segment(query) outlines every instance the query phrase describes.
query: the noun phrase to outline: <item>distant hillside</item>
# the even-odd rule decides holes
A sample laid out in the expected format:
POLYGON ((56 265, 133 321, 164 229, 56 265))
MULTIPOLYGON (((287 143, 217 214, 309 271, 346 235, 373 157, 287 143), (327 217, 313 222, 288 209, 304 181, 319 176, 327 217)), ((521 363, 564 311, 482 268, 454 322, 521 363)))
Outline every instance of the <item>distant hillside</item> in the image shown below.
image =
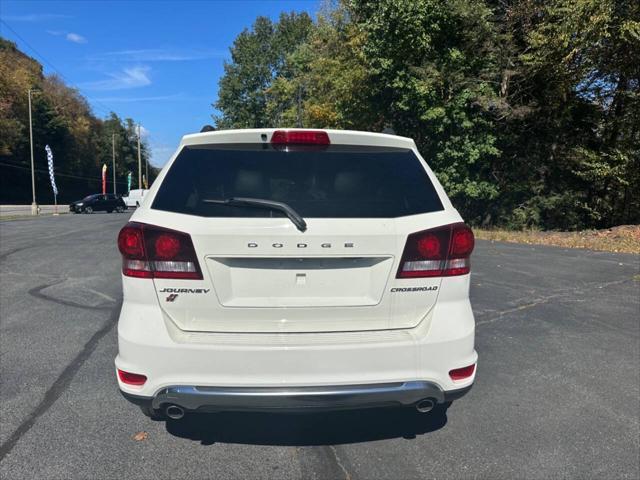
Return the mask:
MULTIPOLYGON (((64 203, 101 190, 101 167, 105 162, 108 167, 108 191, 113 191, 111 166, 112 150, 112 134, 116 135, 116 179, 118 193, 126 192, 126 177, 129 171, 133 172, 133 188, 137 188, 137 141, 134 120, 128 118, 123 120, 113 113, 106 119, 96 118, 87 101, 77 90, 66 85, 62 79, 55 75, 44 75, 42 64, 19 50, 13 42, 0 38, 0 203, 30 204, 32 198, 31 187, 29 132, 28 90, 32 88, 32 110, 37 202, 44 204, 53 203, 53 196, 48 174, 46 153, 44 148, 47 144, 53 149, 56 179, 59 192, 58 203, 64 203)), ((142 151, 143 163, 148 157, 148 147, 143 142, 142 151)), ((149 167, 150 179, 156 178, 156 168, 149 167)))

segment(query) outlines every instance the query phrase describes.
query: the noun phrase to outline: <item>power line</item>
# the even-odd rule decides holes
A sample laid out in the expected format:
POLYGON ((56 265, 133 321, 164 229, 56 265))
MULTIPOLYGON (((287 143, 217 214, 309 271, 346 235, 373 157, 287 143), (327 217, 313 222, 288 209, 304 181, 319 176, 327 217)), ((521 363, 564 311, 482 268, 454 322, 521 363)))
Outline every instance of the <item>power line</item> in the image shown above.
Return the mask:
MULTIPOLYGON (((55 172, 56 175, 61 175, 71 177, 83 178, 88 179, 94 177, 85 177, 74 174, 67 171, 63 169, 56 165, 55 172)), ((2 165, 9 166, 17 168, 30 168, 18 160, 18 163, 9 161, 5 158, 0 163, 2 165)), ((101 168, 98 164, 96 167, 101 168)), ((43 171, 42 169, 38 171, 43 171)))
MULTIPOLYGON (((0 19, 0 22, 6 26, 15 35, 45 63, 63 79, 69 84, 74 87, 79 91, 82 89, 78 86, 72 82, 62 74, 60 70, 57 68, 45 57, 28 42, 15 30, 4 20, 0 19)), ((87 99, 91 100, 94 105, 95 106, 101 107, 97 109, 104 111, 102 112, 108 117, 110 113, 116 111, 110 108, 96 100, 92 100, 87 94, 83 94, 87 99)))
MULTIPOLYGON (((93 181, 97 182, 101 182, 101 178, 89 177, 60 173, 56 171, 55 174, 56 177, 65 177, 77 179, 93 181)), ((28 167, 24 167, 7 163, 0 162, 0 166, 2 166, 19 169, 26 170, 32 170, 28 167)), ((41 173, 48 174, 48 170, 36 169, 35 168, 35 172, 41 173)), ((117 181, 116 184, 126 185, 128 182, 117 181)))

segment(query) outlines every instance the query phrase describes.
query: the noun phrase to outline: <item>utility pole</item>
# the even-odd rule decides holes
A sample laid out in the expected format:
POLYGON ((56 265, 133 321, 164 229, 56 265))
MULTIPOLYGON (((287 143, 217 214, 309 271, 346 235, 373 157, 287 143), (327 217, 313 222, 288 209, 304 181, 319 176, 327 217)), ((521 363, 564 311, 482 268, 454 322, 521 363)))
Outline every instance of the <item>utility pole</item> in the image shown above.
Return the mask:
POLYGON ((113 180, 113 192, 115 196, 116 194, 116 179, 115 158, 115 134, 112 134, 112 160, 113 180))
POLYGON ((141 159, 140 138, 140 124, 138 124, 138 139, 137 143, 138 151, 138 188, 143 188, 142 183, 142 172, 141 159))
POLYGON ((28 91, 29 121, 30 144, 31 162, 31 169, 32 191, 32 196, 31 215, 38 215, 38 206, 36 202, 35 181, 34 159, 33 146, 32 118, 31 98, 31 94, 32 90, 30 88, 28 91))
POLYGON ((148 188, 149 183, 148 168, 148 157, 146 157, 145 160, 145 177, 146 185, 148 188))
POLYGON ((301 128, 303 127, 302 114, 302 97, 301 99, 302 89, 300 85, 297 90, 297 115, 296 126, 297 128, 301 128))

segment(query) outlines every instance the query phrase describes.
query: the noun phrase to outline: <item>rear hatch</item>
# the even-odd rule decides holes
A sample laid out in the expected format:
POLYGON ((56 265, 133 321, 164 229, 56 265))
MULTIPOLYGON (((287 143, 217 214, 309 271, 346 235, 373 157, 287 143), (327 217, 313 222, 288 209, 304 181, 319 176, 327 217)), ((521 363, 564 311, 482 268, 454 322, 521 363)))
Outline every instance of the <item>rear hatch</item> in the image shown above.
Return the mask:
POLYGON ((160 305, 168 317, 182 330, 210 332, 312 332, 377 330, 413 327, 426 316, 436 301, 440 278, 396 279, 396 272, 409 233, 439 225, 443 207, 423 165, 411 149, 349 145, 277 146, 269 144, 207 144, 184 147, 166 174, 144 222, 189 233, 202 273, 202 280, 154 279, 160 305), (301 231, 280 211, 274 209, 227 205, 210 202, 239 197, 266 199, 287 203, 307 221, 307 231, 301 231))

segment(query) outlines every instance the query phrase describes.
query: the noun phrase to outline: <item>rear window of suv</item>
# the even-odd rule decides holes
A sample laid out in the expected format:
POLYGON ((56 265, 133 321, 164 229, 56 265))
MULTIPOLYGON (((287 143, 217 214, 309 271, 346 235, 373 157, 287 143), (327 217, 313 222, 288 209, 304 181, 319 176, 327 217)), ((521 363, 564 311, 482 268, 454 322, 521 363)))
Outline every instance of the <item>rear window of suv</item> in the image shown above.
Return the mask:
POLYGON ((283 215, 279 211, 211 203, 205 200, 222 200, 235 197, 248 197, 284 202, 306 218, 390 218, 443 210, 443 206, 422 164, 411 150, 385 147, 334 145, 320 148, 316 146, 291 146, 280 149, 269 144, 214 144, 184 147, 165 176, 153 203, 152 209, 208 217, 278 217, 283 215))

